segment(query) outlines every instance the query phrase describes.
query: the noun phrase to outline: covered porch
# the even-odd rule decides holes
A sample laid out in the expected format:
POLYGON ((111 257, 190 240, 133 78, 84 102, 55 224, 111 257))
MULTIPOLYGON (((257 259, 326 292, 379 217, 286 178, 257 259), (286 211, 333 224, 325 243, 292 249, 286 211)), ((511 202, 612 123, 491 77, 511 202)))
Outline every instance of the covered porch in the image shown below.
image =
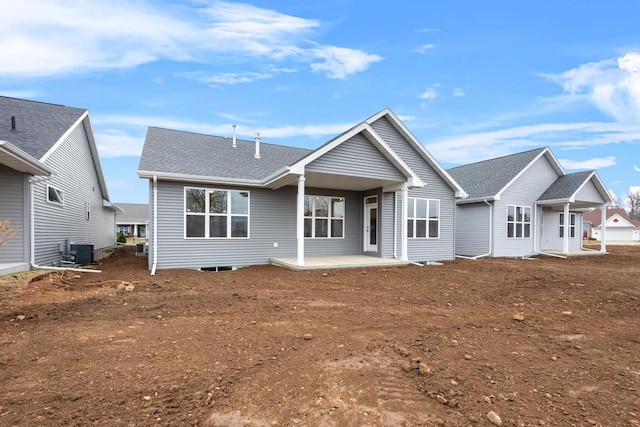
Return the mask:
POLYGON ((408 189, 426 186, 417 175, 373 130, 366 122, 358 125, 292 165, 270 177, 266 184, 271 190, 293 185, 297 189, 295 210, 296 256, 288 258, 271 258, 272 264, 295 269, 344 268, 391 265, 404 265, 408 264, 406 227, 408 189), (345 239, 347 235, 352 236, 360 235, 359 244, 337 256, 319 255, 317 248, 321 245, 327 248, 331 245, 339 251, 341 245, 335 246, 340 239, 345 239), (402 208, 399 213, 394 203, 393 210, 383 211, 382 196, 389 193, 400 194, 402 208), (380 243, 384 237, 390 236, 398 247, 398 259, 387 253, 386 257, 382 254, 380 243), (360 220, 348 222, 344 217, 345 205, 358 206, 360 220), (360 201, 332 197, 336 189, 360 194, 360 201), (337 233, 332 232, 334 222, 341 227, 337 233), (334 210, 334 198, 337 202, 334 210), (385 222, 384 215, 388 215, 385 222))
MULTIPOLYGON (((582 213, 591 209, 602 208, 602 221, 605 221, 607 207, 615 205, 608 191, 595 171, 586 171, 560 176, 540 197, 536 202, 536 214, 540 212, 540 232, 537 251, 538 253, 564 257, 575 256, 586 256, 598 254, 606 254, 606 245, 603 238, 599 250, 584 248, 582 242, 583 234, 582 213)), ((602 234, 606 233, 605 227, 603 227, 602 234)))
POLYGON ((406 266, 410 262, 397 259, 393 259, 362 255, 355 255, 351 256, 319 257, 305 257, 301 266, 296 258, 270 258, 271 265, 287 268, 294 270, 342 269, 349 268, 382 267, 395 267, 406 266))

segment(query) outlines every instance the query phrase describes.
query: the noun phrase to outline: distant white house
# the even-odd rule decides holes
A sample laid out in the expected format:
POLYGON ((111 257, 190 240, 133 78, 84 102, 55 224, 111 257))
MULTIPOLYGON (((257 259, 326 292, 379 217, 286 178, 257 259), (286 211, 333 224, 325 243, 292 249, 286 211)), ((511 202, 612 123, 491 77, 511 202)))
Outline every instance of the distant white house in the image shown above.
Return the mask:
MULTIPOLYGON (((629 217, 625 210, 620 208, 611 208, 606 210, 606 224, 605 241, 627 242, 640 241, 640 222, 629 217)), ((586 237, 601 241, 602 231, 602 211, 599 209, 584 213, 583 220, 586 224, 588 232, 586 237)))
POLYGON ((117 203, 117 205, 124 211, 117 214, 116 221, 117 233, 123 233, 126 237, 143 238, 147 238, 147 227, 149 220, 149 204, 117 203))

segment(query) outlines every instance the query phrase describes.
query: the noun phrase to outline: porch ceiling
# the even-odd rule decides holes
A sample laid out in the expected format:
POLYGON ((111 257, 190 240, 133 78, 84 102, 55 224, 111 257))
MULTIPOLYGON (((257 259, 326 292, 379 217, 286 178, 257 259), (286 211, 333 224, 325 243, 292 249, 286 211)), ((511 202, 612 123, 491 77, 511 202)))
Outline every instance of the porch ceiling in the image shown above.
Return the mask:
MULTIPOLYGON (((602 202, 578 201, 570 202, 570 209, 586 209, 599 208, 603 206, 602 202)), ((555 211, 560 211, 564 210, 564 206, 565 202, 554 201, 552 202, 538 202, 538 205, 550 208, 555 211)))
POLYGON ((330 174, 315 172, 307 172, 305 175, 305 187, 324 188, 357 191, 363 191, 386 186, 401 184, 407 181, 399 180, 378 179, 366 177, 330 174))

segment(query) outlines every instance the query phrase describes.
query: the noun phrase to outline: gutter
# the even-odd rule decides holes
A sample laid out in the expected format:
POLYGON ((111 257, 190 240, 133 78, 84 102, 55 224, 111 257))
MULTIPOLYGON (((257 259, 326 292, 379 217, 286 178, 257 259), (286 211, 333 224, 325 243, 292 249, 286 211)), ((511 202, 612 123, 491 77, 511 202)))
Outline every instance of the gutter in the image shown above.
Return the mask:
POLYGON ((158 249, 157 240, 157 192, 158 194, 157 187, 157 177, 155 174, 153 177, 153 262, 151 272, 151 276, 155 276, 157 265, 157 247, 158 249))
MULTIPOLYGON (((94 273, 101 273, 101 270, 86 269, 67 267, 43 266, 35 264, 35 210, 34 183, 37 181, 32 178, 29 181, 29 188, 30 196, 29 200, 30 206, 30 264, 31 268, 36 269, 48 270, 65 271, 85 272, 94 273)), ((44 179, 50 178, 48 177, 44 179)))

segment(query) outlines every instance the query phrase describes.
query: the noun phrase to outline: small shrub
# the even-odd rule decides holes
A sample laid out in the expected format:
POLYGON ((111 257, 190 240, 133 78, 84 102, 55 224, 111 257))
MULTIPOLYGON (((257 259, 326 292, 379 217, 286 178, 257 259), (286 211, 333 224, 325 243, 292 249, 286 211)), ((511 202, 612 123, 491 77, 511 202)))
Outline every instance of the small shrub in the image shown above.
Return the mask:
POLYGON ((118 242, 116 243, 125 243, 127 242, 127 238, 125 234, 121 232, 119 233, 118 233, 116 241, 118 242))

